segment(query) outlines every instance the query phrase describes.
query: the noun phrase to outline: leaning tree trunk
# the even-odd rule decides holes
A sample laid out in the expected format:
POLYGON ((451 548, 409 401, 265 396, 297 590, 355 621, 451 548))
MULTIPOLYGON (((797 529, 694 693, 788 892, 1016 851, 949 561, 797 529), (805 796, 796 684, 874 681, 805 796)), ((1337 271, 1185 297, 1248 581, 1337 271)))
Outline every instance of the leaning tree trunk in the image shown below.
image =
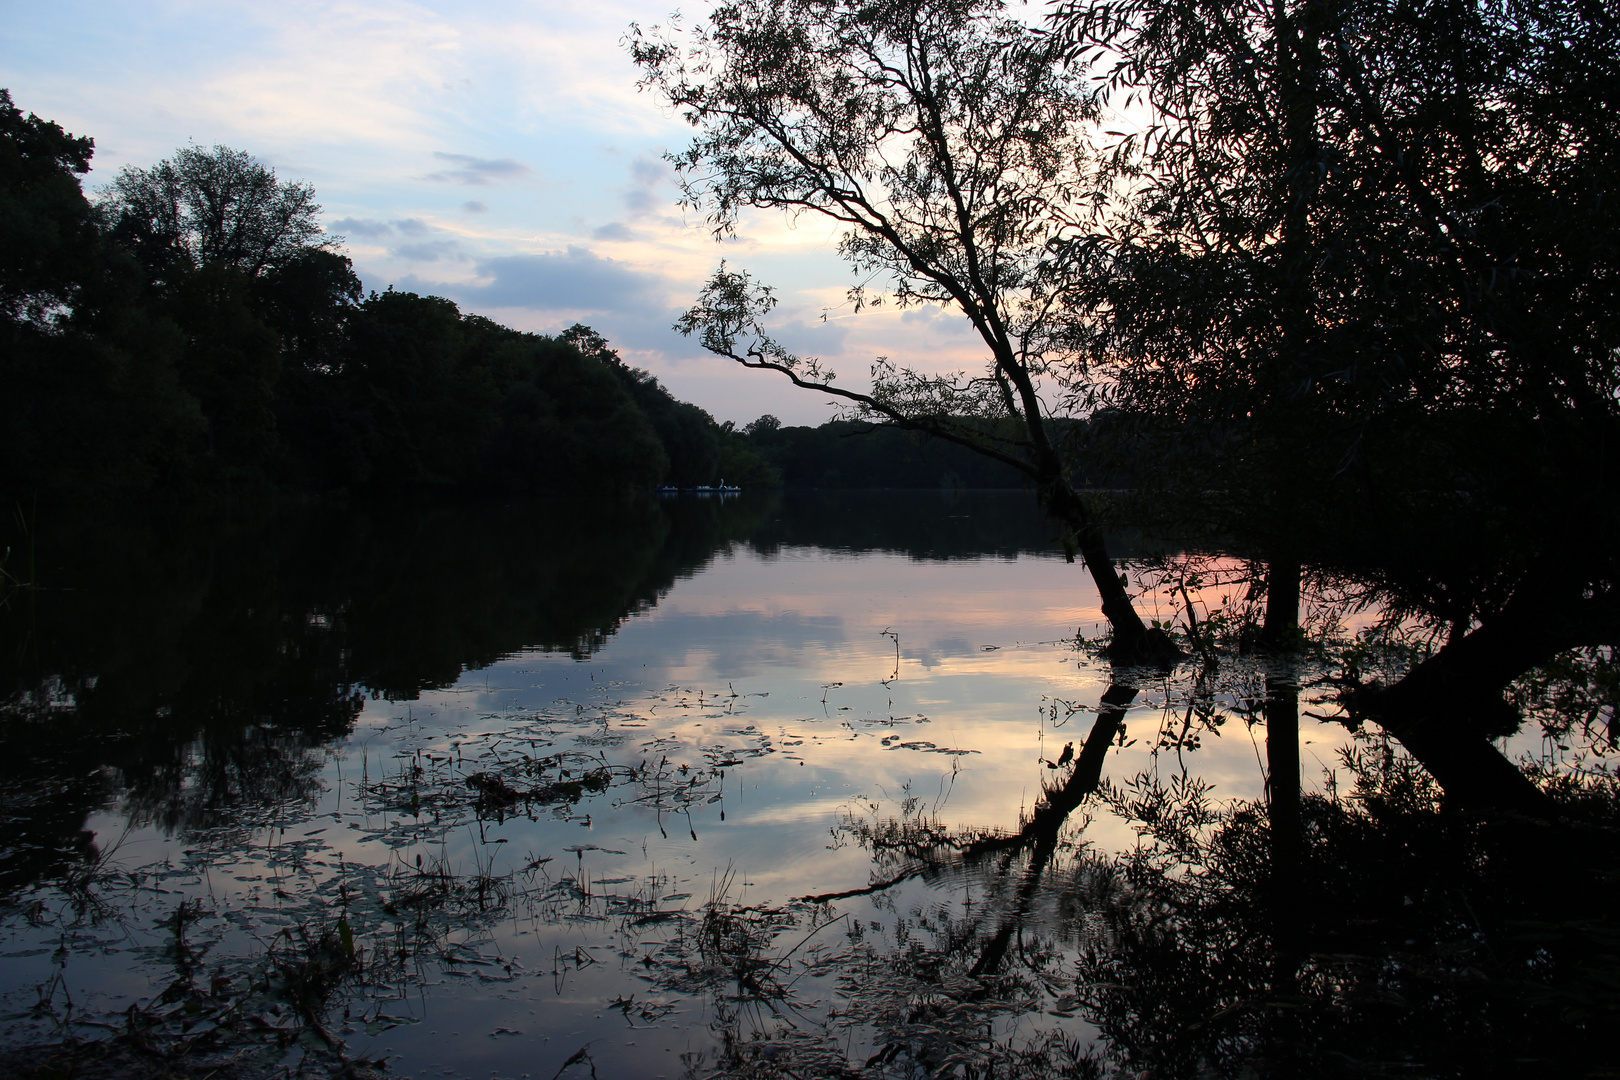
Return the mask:
POLYGON ((1103 613, 1110 626, 1111 638, 1107 651, 1111 660, 1124 663, 1174 664, 1181 656, 1181 651, 1163 629, 1146 625, 1136 610, 1123 577, 1114 565, 1103 533, 1082 496, 1060 475, 1050 475, 1040 486, 1038 494, 1043 510, 1066 528, 1080 557, 1098 590, 1103 613))

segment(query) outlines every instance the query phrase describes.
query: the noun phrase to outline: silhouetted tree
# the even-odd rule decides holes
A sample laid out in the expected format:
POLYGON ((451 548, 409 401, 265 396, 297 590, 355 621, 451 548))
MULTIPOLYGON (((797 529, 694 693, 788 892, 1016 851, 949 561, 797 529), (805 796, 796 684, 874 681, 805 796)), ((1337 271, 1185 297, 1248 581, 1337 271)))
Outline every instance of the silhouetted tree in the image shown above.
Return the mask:
POLYGON ((709 413, 694 405, 677 400, 651 373, 625 363, 604 337, 588 327, 576 324, 563 332, 562 338, 612 371, 654 427, 669 461, 665 481, 676 486, 710 485, 724 478, 728 483, 767 484, 774 481, 769 469, 748 446, 734 437, 732 432, 717 424, 709 413))
POLYGON ((1355 710, 1395 731, 1459 800, 1546 807, 1487 740, 1517 726, 1500 695, 1509 682, 1566 649, 1620 640, 1615 496, 1605 450, 1620 436, 1615 279, 1617 130, 1592 104, 1620 91, 1616 22, 1591 4, 1296 3, 1258 9, 1217 0, 1159 3, 1097 0, 1067 5, 1055 19, 1076 60, 1106 70, 1105 98, 1141 102, 1145 132, 1120 139, 1098 175, 1116 186, 1093 231, 1070 245, 1089 268, 1069 298, 1098 360, 1115 373, 1116 402, 1180 451, 1191 514, 1272 554, 1273 641, 1296 606, 1300 554, 1321 573, 1353 581, 1366 602, 1427 622, 1447 644, 1395 687, 1358 689, 1355 710))
POLYGON ((0 89, 0 381, 6 388, 6 418, 0 426, 0 488, 17 494, 72 490, 95 495, 148 487, 173 470, 201 427, 197 402, 180 388, 176 370, 184 342, 172 326, 140 306, 142 287, 138 269, 103 238, 94 209, 82 194, 80 177, 89 167, 94 144, 34 115, 25 116, 0 89))
POLYGON ((522 333, 461 311, 449 300, 389 290, 366 298, 351 263, 321 231, 310 185, 284 181, 240 150, 190 147, 148 169, 125 168, 94 207, 85 199, 78 176, 88 170, 92 143, 15 108, 8 94, 0 99, 0 234, 6 241, 0 264, 1 373, 13 408, 0 437, 0 487, 8 493, 123 494, 160 486, 175 494, 207 492, 218 485, 315 490, 374 484, 531 491, 648 489, 659 483, 774 482, 775 476, 743 437, 696 406, 676 400, 651 374, 625 364, 602 335, 578 325, 558 338, 522 333))
POLYGON ((299 255, 309 246, 320 246, 323 234, 311 184, 279 181, 274 170, 242 151, 219 145, 209 149, 189 145, 147 170, 129 166, 120 171, 106 193, 106 206, 119 236, 132 246, 156 280, 210 265, 226 266, 254 277, 299 255))
MULTIPOLYGON (((1176 648, 1137 614, 1089 504, 1071 482, 1047 427, 1051 378, 1066 352, 1060 320, 1070 261, 1062 245, 1090 192, 1083 181, 1091 126, 1097 115, 1085 76, 1064 69, 1043 37, 987 0, 947 5, 901 0, 872 4, 738 0, 714 7, 703 25, 685 37, 633 28, 629 48, 650 86, 698 130, 689 148, 672 156, 689 204, 704 211, 717 235, 729 234, 749 207, 819 215, 842 230, 841 252, 864 279, 880 275, 902 303, 936 303, 964 314, 986 350, 986 368, 976 376, 941 377, 879 361, 870 393, 850 388, 816 360, 795 357, 769 336, 763 323, 775 298, 749 276, 721 267, 676 326, 712 352, 846 400, 865 419, 915 430, 972 448, 1028 476, 1044 509, 1059 522, 1095 581, 1118 657, 1169 657, 1176 648)), ((855 288, 856 305, 880 299, 855 288)))
POLYGON ((0 317, 13 325, 26 322, 45 327, 73 306, 87 266, 93 261, 99 238, 95 214, 83 196, 79 177, 89 170, 94 147, 91 138, 70 136, 60 126, 31 114, 25 117, 13 103, 9 91, 0 88, 0 317))

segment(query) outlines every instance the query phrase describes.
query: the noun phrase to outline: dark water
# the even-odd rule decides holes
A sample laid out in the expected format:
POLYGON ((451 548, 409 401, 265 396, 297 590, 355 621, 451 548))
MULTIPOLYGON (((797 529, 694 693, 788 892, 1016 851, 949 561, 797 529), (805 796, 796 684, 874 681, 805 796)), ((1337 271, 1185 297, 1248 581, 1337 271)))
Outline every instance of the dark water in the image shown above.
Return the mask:
POLYGON ((1111 671, 1075 642, 1100 623, 1084 574, 1061 559, 1025 493, 867 493, 476 506, 405 504, 27 521, 11 535, 6 572, 36 586, 11 590, 0 608, 6 1045, 43 1044, 65 1072, 101 1057, 127 1072, 230 1061, 240 1074, 329 1071, 380 1059, 397 1075, 515 1076, 1472 1075, 1587 1071, 1613 1009, 1614 937, 1590 907, 1552 902, 1562 856, 1542 842, 1484 833, 1443 813, 1428 783, 1387 743, 1291 712, 1304 682, 1305 710, 1332 716, 1305 670, 1231 662, 1218 674, 1111 671))

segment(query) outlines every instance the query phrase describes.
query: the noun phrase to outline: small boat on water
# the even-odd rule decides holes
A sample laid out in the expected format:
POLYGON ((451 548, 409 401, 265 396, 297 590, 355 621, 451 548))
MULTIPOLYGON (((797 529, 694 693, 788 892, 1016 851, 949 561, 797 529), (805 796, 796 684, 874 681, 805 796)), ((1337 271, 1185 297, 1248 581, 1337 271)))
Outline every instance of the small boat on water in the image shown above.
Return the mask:
POLYGON ((743 488, 737 485, 727 485, 723 478, 715 485, 696 485, 684 488, 673 484, 660 484, 655 489, 655 493, 661 496, 668 496, 677 495, 683 492, 700 495, 710 495, 717 494, 723 496, 739 494, 743 488))

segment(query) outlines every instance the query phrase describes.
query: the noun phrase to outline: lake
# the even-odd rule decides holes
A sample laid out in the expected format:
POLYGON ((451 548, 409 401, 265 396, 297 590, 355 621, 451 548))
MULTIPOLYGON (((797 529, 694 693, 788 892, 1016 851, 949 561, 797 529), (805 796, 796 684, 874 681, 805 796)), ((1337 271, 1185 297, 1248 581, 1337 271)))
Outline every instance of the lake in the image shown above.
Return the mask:
MULTIPOLYGON (((1103 623, 1083 568, 1066 563, 1027 493, 886 491, 464 505, 403 502, 24 523, 7 564, 38 584, 6 597, 4 757, 4 1046, 47 1045, 66 1064, 115 1035, 127 1069, 151 1058, 260 1076, 299 1070, 415 1076, 1096 1075, 1151 1059, 1165 1075, 1229 1072, 1279 1036, 1276 1017, 1239 1023, 1211 1043, 1164 1035, 1272 993, 1291 917, 1313 894, 1226 911, 1258 879, 1239 839, 1264 826, 1269 761, 1293 761, 1310 831, 1351 783, 1415 787, 1386 743, 1354 738, 1306 688, 1307 718, 1268 741, 1264 703, 1308 680, 1303 666, 1230 662, 1219 672, 1114 671, 1087 646, 1103 623), (1188 883, 1172 936, 1137 925, 1188 883), (1159 953, 1173 942, 1223 974, 1159 953)), ((1209 583, 1193 593, 1205 615, 1238 587, 1209 583)), ((1141 558, 1165 546, 1122 534, 1119 553, 1141 558)))

